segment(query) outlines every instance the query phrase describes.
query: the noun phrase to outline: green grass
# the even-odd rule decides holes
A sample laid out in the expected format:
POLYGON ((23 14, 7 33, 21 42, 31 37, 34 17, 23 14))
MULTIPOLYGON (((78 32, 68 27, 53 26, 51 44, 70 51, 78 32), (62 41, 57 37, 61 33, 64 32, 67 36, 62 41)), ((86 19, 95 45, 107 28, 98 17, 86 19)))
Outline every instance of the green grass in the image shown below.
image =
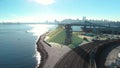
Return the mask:
POLYGON ((58 31, 55 35, 54 33, 50 38, 49 40, 48 38, 48 42, 53 42, 57 43, 64 44, 65 38, 65 31, 63 30, 58 31))
MULTIPOLYGON (((64 28, 63 27, 59 27, 54 30, 51 31, 46 35, 50 37, 47 41, 48 42, 53 42, 61 44, 65 44, 64 43, 66 36, 66 34, 64 28)), ((72 38, 72 43, 68 45, 69 47, 73 48, 77 46, 81 43, 82 43, 83 40, 73 33, 72 38)))
POLYGON ((76 47, 83 42, 83 39, 74 34, 72 36, 72 43, 68 45, 72 48, 76 47))
POLYGON ((57 28, 55 30, 49 31, 49 34, 48 32, 47 36, 52 37, 56 34, 60 33, 58 32, 64 29, 61 27, 62 28, 59 27, 57 28))

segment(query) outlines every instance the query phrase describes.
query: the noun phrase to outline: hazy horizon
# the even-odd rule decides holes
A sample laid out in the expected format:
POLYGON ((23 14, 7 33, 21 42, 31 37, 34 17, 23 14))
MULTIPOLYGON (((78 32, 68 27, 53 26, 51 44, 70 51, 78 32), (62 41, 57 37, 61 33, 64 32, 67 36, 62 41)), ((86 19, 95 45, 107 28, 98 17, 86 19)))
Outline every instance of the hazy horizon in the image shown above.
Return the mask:
POLYGON ((60 21, 67 18, 67 19, 71 18, 72 19, 78 19, 76 18, 82 19, 83 16, 86 16, 88 20, 89 19, 100 20, 102 19, 114 21, 120 21, 120 17, 119 13, 120 11, 119 6, 120 8, 119 0, 68 0, 70 1, 66 0, 11 0, 1 0, 0 3, 0 9, 1 7, 0 16, 0 22, 36 22, 53 21, 56 19, 56 20, 60 21))

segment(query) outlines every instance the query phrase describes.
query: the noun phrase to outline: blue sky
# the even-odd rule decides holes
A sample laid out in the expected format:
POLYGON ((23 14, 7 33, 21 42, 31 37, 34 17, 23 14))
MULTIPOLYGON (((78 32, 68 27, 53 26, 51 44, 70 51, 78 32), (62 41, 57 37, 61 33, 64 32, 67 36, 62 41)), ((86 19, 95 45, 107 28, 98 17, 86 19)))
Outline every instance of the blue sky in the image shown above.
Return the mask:
POLYGON ((49 20, 47 21, 53 21, 54 19, 61 20, 66 18, 70 18, 74 19, 79 18, 81 19, 84 15, 85 16, 89 19, 104 19, 116 21, 120 21, 120 0, 0 0, 0 21, 11 22, 36 22, 49 20))

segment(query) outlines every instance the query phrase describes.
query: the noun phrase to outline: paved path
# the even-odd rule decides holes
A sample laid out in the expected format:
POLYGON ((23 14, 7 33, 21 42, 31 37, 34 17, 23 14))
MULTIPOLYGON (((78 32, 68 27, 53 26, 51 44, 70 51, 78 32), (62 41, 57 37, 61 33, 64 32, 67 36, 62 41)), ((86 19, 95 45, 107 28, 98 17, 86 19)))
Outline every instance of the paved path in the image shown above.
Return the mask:
POLYGON ((42 59, 40 66, 37 68, 54 68, 54 66, 63 56, 65 54, 71 50, 72 49, 66 46, 59 46, 55 44, 54 44, 50 46, 45 42, 44 41, 45 35, 42 35, 38 41, 37 43, 38 49, 41 55, 42 59), (59 47, 56 47, 57 46, 59 47))

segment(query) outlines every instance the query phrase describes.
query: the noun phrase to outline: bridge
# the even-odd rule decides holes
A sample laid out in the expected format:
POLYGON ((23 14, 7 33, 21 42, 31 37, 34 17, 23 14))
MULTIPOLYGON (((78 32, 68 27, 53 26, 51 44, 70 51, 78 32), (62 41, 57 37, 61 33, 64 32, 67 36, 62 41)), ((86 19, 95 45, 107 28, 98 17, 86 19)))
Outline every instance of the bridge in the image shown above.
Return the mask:
POLYGON ((107 33, 111 34, 109 33, 114 34, 120 34, 120 22, 111 22, 109 21, 105 22, 107 21, 97 22, 86 20, 82 21, 82 20, 77 21, 73 20, 75 21, 68 21, 70 22, 66 21, 59 22, 55 21, 57 22, 47 23, 49 22, 45 23, 41 23, 41 24, 56 25, 63 25, 65 29, 66 33, 65 45, 66 44, 67 45, 71 43, 72 43, 71 38, 72 38, 72 34, 73 30, 72 31, 72 26, 79 26, 86 32, 90 32, 90 31, 96 34, 96 33, 100 32, 98 33, 107 33))

